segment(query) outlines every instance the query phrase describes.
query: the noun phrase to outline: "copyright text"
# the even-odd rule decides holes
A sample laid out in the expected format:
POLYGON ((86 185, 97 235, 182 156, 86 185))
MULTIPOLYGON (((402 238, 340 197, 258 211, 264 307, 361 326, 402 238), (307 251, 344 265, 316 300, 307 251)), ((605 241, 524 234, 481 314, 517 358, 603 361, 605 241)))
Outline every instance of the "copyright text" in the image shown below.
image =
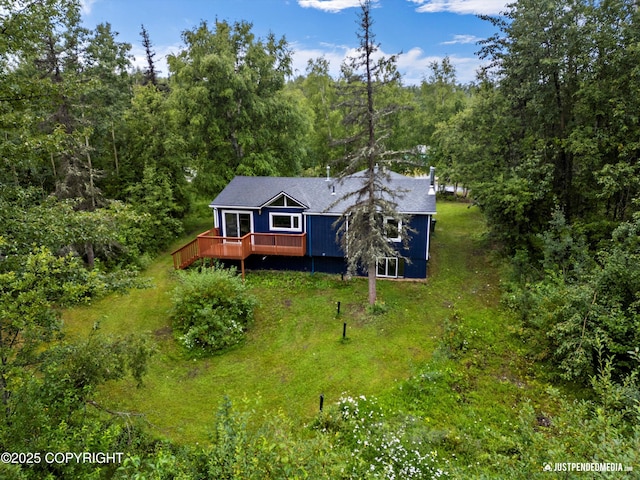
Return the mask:
POLYGON ((39 464, 43 463, 52 464, 88 463, 95 464, 121 464, 124 454, 120 452, 28 452, 4 452, 0 454, 0 462, 7 464, 39 464))

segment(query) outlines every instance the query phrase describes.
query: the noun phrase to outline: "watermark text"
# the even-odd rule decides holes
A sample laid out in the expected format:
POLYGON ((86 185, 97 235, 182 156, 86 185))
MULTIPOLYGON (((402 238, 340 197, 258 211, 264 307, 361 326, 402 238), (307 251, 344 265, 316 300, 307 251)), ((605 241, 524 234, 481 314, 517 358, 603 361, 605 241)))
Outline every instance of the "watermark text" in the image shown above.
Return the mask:
POLYGON ((584 462, 580 463, 576 462, 562 462, 558 463, 545 463, 543 467, 543 471, 548 472, 629 472, 633 471, 633 467, 625 466, 620 463, 610 462, 584 462))
POLYGON ((40 463, 53 464, 87 463, 94 464, 121 464, 124 456, 123 452, 4 452, 0 454, 0 463, 11 464, 42 464, 40 463))

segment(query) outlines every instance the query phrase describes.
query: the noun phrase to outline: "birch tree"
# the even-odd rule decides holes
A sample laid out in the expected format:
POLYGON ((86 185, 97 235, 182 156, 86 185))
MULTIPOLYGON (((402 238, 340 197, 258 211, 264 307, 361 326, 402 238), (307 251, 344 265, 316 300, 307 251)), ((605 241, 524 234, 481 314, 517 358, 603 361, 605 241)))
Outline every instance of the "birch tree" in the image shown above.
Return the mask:
POLYGON ((269 34, 266 39, 256 38, 249 23, 243 21, 231 24, 216 20, 212 27, 204 21, 197 28, 183 33, 185 48, 180 53, 167 57, 171 74, 171 101, 175 108, 180 126, 186 142, 186 151, 193 160, 191 167, 198 171, 193 185, 203 193, 216 194, 236 175, 294 175, 299 172, 302 161, 306 155, 304 136, 310 127, 296 100, 285 89, 286 77, 292 73, 291 66, 292 58, 286 39, 269 34))

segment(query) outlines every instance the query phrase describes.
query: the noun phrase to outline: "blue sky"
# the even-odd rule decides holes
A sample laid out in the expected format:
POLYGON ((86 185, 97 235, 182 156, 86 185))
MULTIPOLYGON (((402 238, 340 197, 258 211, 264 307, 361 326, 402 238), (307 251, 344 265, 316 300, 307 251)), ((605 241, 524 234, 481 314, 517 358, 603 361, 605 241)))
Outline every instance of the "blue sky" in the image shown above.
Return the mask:
MULTIPOLYGON (((342 60, 357 47, 356 31, 359 0, 83 0, 83 21, 90 29, 100 23, 109 22, 121 41, 131 43, 136 65, 144 66, 144 52, 141 45, 140 29, 143 23, 149 34, 156 54, 157 66, 165 76, 168 72, 165 61, 166 55, 178 52, 183 45, 180 33, 195 28, 203 20, 213 22, 216 18, 230 22, 244 20, 253 24, 253 32, 259 37, 264 37, 270 32, 287 39, 293 52, 294 68, 298 74, 304 74, 308 59, 323 56, 330 62, 332 74, 337 75, 342 60)), ((477 14, 497 15, 504 10, 508 0, 378 0, 372 2, 373 31, 383 53, 388 55, 402 52, 398 63, 405 85, 418 84, 429 72, 429 64, 448 56, 455 67, 458 81, 464 83, 472 81, 480 64, 476 42, 496 32, 490 23, 477 18, 477 14)))

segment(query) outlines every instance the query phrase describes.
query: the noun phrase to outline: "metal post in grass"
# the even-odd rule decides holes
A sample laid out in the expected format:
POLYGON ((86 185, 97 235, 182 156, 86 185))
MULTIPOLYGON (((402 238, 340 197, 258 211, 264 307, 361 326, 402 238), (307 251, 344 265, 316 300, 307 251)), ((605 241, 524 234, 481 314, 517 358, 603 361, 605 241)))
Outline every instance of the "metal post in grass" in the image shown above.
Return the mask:
POLYGON ((323 410, 324 396, 322 393, 319 398, 319 411, 322 412, 323 410))
POLYGON ((343 340, 346 340, 346 336, 347 324, 345 321, 343 324, 343 334, 342 336, 343 340))
POLYGON ((339 316, 340 315, 341 303, 339 300, 337 303, 337 316, 339 316))

